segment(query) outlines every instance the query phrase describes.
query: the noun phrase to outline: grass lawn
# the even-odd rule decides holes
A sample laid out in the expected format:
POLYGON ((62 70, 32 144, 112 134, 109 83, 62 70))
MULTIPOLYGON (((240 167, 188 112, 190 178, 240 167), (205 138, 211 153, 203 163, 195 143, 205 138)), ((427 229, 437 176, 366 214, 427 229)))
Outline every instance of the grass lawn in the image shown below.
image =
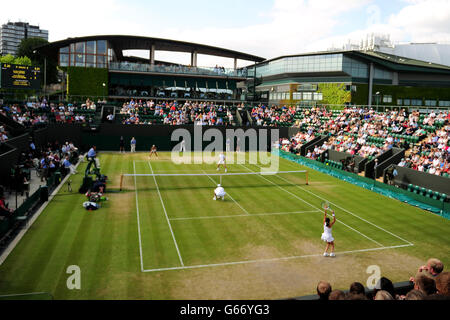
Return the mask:
MULTIPOLYGON (((440 258, 447 267, 450 263, 450 221, 433 214, 315 171, 284 159, 279 159, 279 171, 308 170, 309 184, 305 185, 305 172, 274 175, 237 175, 218 177, 215 164, 173 164, 169 153, 160 153, 159 158, 149 161, 147 153, 102 153, 100 170, 109 177, 107 200, 100 210, 89 212, 82 207, 85 196, 76 192, 82 181, 83 173, 71 177, 74 192, 70 193, 64 185, 0 267, 0 295, 34 292, 48 292, 56 299, 277 299, 313 294, 319 280, 328 280, 335 289, 347 289, 352 281, 365 283, 370 275, 366 271, 370 265, 379 265, 382 275, 395 282, 407 280, 430 257, 440 258), (337 221, 332 231, 336 242, 336 258, 322 257, 325 245, 321 240, 323 212, 321 205, 326 199, 336 213, 337 221), (81 290, 68 290, 66 282, 70 275, 65 271, 72 265, 80 266, 81 274, 81 290), (201 176, 126 176, 123 180, 124 189, 119 192, 120 174, 205 174, 201 176), (215 186, 221 181, 227 193, 225 201, 212 199, 215 186)), ((260 164, 229 164, 227 173, 260 172, 260 164)), ((78 171, 82 173, 87 163, 82 163, 78 171)))

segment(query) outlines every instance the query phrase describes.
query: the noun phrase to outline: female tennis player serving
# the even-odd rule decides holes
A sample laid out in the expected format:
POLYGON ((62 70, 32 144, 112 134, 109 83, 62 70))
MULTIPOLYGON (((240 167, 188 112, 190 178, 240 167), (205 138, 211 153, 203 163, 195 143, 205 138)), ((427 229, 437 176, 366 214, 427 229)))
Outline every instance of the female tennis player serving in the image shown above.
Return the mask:
POLYGON ((334 251, 335 246, 334 245, 334 239, 332 235, 332 227, 334 224, 336 220, 334 210, 330 209, 329 207, 325 207, 324 210, 324 217, 323 221, 324 231, 322 234, 321 239, 327 243, 323 256, 328 256, 333 257, 335 256, 334 251), (330 218, 327 217, 327 210, 331 210, 332 214, 333 220, 334 221, 330 222, 330 218), (328 254, 328 250, 331 245, 331 252, 332 253, 328 254))

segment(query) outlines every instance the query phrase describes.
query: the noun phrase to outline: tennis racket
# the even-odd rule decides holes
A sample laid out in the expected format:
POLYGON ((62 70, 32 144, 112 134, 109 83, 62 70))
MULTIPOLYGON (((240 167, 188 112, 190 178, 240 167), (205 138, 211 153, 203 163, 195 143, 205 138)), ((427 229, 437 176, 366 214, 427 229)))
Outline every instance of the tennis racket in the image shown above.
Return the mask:
POLYGON ((330 206, 330 205, 328 201, 323 201, 322 204, 322 208, 327 211, 331 211, 334 215, 334 211, 330 206))

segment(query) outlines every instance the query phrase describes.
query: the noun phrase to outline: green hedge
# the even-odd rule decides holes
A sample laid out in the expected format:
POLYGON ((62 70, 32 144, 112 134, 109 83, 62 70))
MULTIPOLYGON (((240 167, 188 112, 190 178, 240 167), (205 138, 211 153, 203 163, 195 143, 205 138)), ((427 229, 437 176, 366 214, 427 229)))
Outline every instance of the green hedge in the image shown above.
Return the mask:
POLYGON ((108 96, 108 70, 105 68, 96 68, 74 67, 67 67, 68 81, 68 96, 108 96), (104 88, 103 83, 106 83, 104 88))

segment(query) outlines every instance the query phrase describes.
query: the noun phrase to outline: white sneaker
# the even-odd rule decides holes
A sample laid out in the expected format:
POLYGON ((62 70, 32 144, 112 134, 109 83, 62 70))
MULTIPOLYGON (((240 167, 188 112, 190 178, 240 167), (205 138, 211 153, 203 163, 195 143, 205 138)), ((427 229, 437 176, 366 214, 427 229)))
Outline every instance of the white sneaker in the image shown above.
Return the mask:
POLYGON ((219 168, 217 168, 217 171, 219 171, 219 168))
POLYGON ((224 197, 222 197, 222 201, 224 201, 224 197))
POLYGON ((213 197, 213 200, 216 200, 216 197, 213 197))
POLYGON ((335 254, 334 253, 330 253, 330 257, 335 257, 335 254))
POLYGON ((323 256, 326 257, 330 255, 326 252, 324 252, 323 256))
POLYGON ((225 172, 227 172, 227 169, 225 169, 225 172))

